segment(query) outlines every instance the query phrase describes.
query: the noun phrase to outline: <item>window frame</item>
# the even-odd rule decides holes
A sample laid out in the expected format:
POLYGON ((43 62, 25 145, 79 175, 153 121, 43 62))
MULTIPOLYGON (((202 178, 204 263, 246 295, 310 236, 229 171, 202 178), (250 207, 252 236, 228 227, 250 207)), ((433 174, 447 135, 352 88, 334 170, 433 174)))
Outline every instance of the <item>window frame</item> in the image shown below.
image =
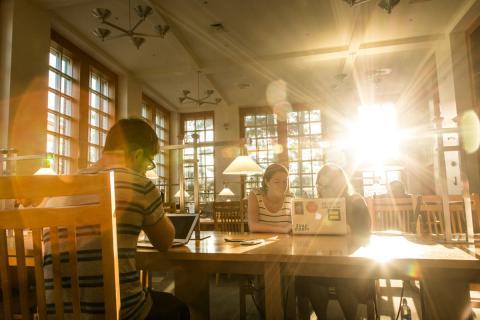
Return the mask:
MULTIPOLYGON (((277 136, 278 142, 282 147, 281 151, 272 163, 276 162, 284 165, 289 168, 290 159, 289 161, 288 133, 288 127, 287 114, 281 115, 277 113, 270 107, 243 107, 239 109, 239 128, 240 138, 245 139, 245 132, 246 128, 245 121, 245 116, 249 115, 266 114, 277 114, 277 136)), ((323 111, 321 107, 306 105, 293 105, 291 111, 296 112, 316 110, 320 111, 321 134, 323 138, 325 135, 325 127, 326 125, 323 116, 323 111)), ((250 178, 252 186, 256 181, 258 186, 260 185, 261 177, 257 177, 255 178, 250 178)), ((241 192, 248 192, 247 183, 244 183, 244 188, 241 192)), ((326 162, 324 158, 321 162, 322 163, 326 162)), ((302 190, 302 184, 298 189, 302 190)))
MULTIPOLYGON (((70 143, 70 155, 66 156, 62 155, 57 152, 53 152, 54 158, 54 168, 60 169, 60 159, 66 159, 69 163, 69 170, 66 172, 60 172, 60 174, 64 174, 74 172, 78 170, 78 162, 75 156, 78 152, 78 146, 79 136, 78 132, 79 122, 79 100, 78 98, 80 90, 79 67, 79 63, 75 56, 71 51, 55 42, 51 40, 49 53, 49 57, 52 49, 59 53, 61 61, 64 56, 68 57, 71 61, 72 67, 72 75, 67 75, 62 71, 50 66, 50 58, 48 63, 49 69, 49 74, 51 70, 62 78, 66 75, 66 78, 72 80, 72 92, 71 96, 59 90, 52 88, 48 84, 48 93, 52 92, 53 95, 63 97, 71 101, 71 115, 68 115, 59 111, 52 110, 48 106, 49 101, 47 101, 47 144, 48 142, 48 135, 52 135, 55 139, 59 139, 62 137, 66 137, 70 143), (67 118, 71 124, 71 131, 69 136, 55 131, 48 130, 48 116, 49 112, 55 115, 59 118, 67 118)), ((50 81, 50 74, 47 75, 50 81)))
MULTIPOLYGON (((159 128, 165 132, 166 138, 162 140, 159 135, 159 146, 171 145, 170 128, 170 119, 171 115, 169 110, 160 105, 147 95, 143 93, 142 96, 142 113, 141 117, 149 123, 158 135, 157 129, 159 128), (156 116, 159 114, 165 118, 165 127, 158 126, 156 122, 156 116), (146 118, 143 114, 143 108, 144 104, 148 109, 151 108, 150 113, 146 118)), ((164 190, 165 194, 165 199, 170 199, 170 153, 167 149, 159 152, 159 154, 155 156, 156 173, 159 177, 155 184, 159 188, 164 190), (159 166, 163 166, 165 175, 161 177, 159 170, 159 166), (162 164, 159 157, 162 152, 163 154, 165 163, 162 164), (161 181, 163 178, 163 184, 161 181)))
MULTIPOLYGON (((215 117, 213 111, 207 111, 203 112, 181 113, 180 115, 180 119, 179 132, 181 138, 185 136, 185 122, 189 120, 202 120, 211 119, 213 127, 213 142, 215 142, 215 117)), ((212 194, 213 198, 212 202, 214 201, 216 193, 216 187, 215 178, 216 180, 215 169, 216 169, 215 162, 213 162, 213 192, 207 194, 212 194)), ((200 204, 206 203, 202 199, 201 195, 206 193, 200 193, 199 198, 200 204)), ((193 195, 191 193, 192 201, 186 201, 186 203, 193 203, 193 195)), ((212 146, 213 150, 213 155, 215 158, 215 148, 216 147, 212 146)), ((201 178, 201 170, 199 165, 199 178, 201 178)), ((184 174, 184 180, 194 179, 192 178, 187 178, 184 174)), ((199 181, 202 183, 207 184, 207 182, 199 181)), ((186 139, 184 137, 183 140, 181 143, 186 139)), ((187 187, 184 189, 187 190, 187 187)))
POLYGON ((89 115, 90 109, 89 105, 90 81, 90 75, 92 70, 102 75, 109 83, 109 90, 112 108, 111 121, 110 126, 117 121, 118 113, 118 78, 116 74, 105 66, 86 53, 53 29, 52 28, 50 36, 50 46, 56 49, 61 48, 71 53, 71 57, 74 62, 75 68, 78 73, 78 84, 75 90, 75 98, 77 102, 76 110, 72 113, 76 115, 75 136, 76 140, 74 144, 75 153, 72 152, 73 161, 72 161, 70 173, 74 172, 80 168, 84 168, 88 166, 89 138, 89 115))

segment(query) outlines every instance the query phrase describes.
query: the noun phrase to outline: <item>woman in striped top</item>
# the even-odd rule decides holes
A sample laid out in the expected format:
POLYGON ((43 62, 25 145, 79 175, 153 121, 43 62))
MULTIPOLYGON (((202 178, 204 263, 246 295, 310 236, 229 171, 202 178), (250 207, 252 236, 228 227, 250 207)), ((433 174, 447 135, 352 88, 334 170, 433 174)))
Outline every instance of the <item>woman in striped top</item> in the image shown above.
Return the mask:
POLYGON ((263 176, 261 188, 251 192, 248 199, 248 224, 250 232, 259 232, 288 233, 291 231, 291 208, 293 195, 288 190, 288 169, 284 166, 280 164, 271 164, 266 170, 263 176))

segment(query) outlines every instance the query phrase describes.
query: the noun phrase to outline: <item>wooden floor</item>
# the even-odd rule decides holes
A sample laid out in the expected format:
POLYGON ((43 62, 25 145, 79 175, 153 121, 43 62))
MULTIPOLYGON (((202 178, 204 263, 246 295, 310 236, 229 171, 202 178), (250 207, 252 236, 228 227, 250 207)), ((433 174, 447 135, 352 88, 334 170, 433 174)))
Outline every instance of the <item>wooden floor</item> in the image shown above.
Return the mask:
MULTIPOLYGON (((228 319, 231 320, 239 319, 239 285, 240 277, 233 275, 221 275, 217 286, 214 275, 212 275, 210 287, 211 319, 216 320, 228 319)), ((385 281, 380 279, 380 291, 377 295, 377 303, 381 320, 391 320, 395 319, 399 304, 402 285, 402 281, 396 280, 385 281)), ((418 292, 414 287, 406 285, 404 291, 404 296, 407 300, 408 304, 412 311, 412 319, 421 319, 418 312, 420 309, 420 301, 418 292)), ((153 289, 163 291, 174 292, 173 276, 170 274, 163 275, 157 274, 153 278, 153 289)), ((329 320, 339 320, 343 319, 343 315, 337 301, 330 301, 329 306, 329 320)), ((251 296, 247 296, 247 319, 251 320, 262 319, 255 307, 251 296)), ((358 319, 366 318, 366 307, 362 304, 357 312, 358 319)), ((480 309, 474 309, 477 319, 480 319, 480 309)), ((311 320, 318 319, 312 312, 311 320)))

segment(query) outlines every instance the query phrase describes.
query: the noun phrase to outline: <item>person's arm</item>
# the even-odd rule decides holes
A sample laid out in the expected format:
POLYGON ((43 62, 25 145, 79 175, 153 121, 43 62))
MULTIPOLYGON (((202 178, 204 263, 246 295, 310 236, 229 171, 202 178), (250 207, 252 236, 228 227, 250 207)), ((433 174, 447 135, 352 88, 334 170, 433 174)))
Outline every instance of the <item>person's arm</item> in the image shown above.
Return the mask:
POLYGON ((157 250, 162 251, 166 251, 170 247, 175 236, 175 229, 169 218, 164 214, 155 224, 151 225, 143 226, 143 229, 148 237, 151 243, 157 250))
POLYGON ((365 235, 371 233, 371 220, 368 208, 363 197, 354 195, 351 203, 350 222, 350 227, 353 235, 365 235))
POLYGON ((163 205, 159 198, 161 198, 159 190, 149 181, 146 186, 147 193, 142 201, 145 209, 142 227, 149 239, 152 245, 159 251, 165 251, 170 247, 175 236, 175 229, 169 218, 164 213, 163 205))
POLYGON ((277 226, 278 225, 271 225, 263 224, 258 221, 258 204, 257 197, 253 191, 249 193, 248 203, 247 216, 249 231, 252 232, 278 233, 289 233, 291 230, 291 223, 281 223, 277 226))

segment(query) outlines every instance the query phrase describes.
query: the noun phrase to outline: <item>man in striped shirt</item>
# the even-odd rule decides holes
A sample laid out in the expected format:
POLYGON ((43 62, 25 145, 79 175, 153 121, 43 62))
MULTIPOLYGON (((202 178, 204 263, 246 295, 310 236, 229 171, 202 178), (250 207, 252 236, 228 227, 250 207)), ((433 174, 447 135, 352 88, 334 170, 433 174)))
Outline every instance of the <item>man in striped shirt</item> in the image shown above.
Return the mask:
MULTIPOLYGON (((142 289, 135 261, 136 246, 140 231, 144 230, 153 245, 159 250, 164 251, 170 247, 176 231, 168 217, 164 215, 161 196, 159 191, 150 180, 145 177, 146 171, 154 168, 153 157, 158 151, 158 138, 155 132, 145 121, 138 119, 121 119, 108 132, 101 159, 91 167, 80 171, 80 174, 94 174, 106 171, 115 171, 116 216, 121 300, 121 319, 189 319, 188 307, 171 294, 153 291, 147 292, 142 289)), ((102 257, 98 226, 77 228, 77 249, 82 319, 104 319, 102 257)), ((43 238, 45 245, 44 268, 48 313, 53 315, 55 308, 53 301, 53 275, 50 251, 49 232, 45 230, 43 238)), ((70 279, 62 273, 62 284, 64 288, 64 311, 68 318, 72 311, 71 299, 68 290, 70 279)), ((70 197, 51 201, 48 206, 59 205, 58 200, 63 205, 77 205, 89 200, 70 197)), ((68 263, 67 247, 62 250, 61 242, 61 263, 68 263)), ((62 235, 60 230, 60 241, 62 235)))

